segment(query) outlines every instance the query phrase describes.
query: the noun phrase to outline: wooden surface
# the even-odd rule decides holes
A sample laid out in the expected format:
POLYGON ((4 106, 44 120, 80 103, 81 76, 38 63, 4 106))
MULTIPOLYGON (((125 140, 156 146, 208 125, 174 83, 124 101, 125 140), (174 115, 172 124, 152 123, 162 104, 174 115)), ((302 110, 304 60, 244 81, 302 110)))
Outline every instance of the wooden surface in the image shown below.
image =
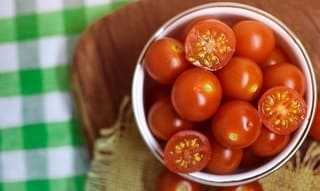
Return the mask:
MULTIPOLYGON (((119 104, 123 96, 130 94, 132 73, 139 54, 145 43, 155 30, 171 17, 188 8, 208 2, 216 2, 208 0, 142 0, 130 4, 114 13, 101 19, 88 28, 81 37, 76 48, 72 68, 72 76, 73 90, 77 103, 79 113, 89 149, 91 152, 93 142, 97 137, 97 133, 99 129, 107 127, 114 122, 119 104)), ((318 73, 320 69, 320 0, 314 0, 239 0, 234 2, 239 2, 255 6, 273 14, 288 25, 299 37, 307 49, 318 73)))

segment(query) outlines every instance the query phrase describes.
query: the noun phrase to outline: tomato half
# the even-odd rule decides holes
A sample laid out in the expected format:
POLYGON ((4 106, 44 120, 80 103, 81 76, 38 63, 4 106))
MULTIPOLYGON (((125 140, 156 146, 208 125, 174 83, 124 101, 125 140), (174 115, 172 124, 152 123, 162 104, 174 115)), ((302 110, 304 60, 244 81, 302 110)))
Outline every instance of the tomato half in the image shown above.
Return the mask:
POLYGON ((281 63, 283 64, 279 64, 265 68, 263 73, 264 81, 263 85, 265 90, 276 86, 285 86, 293 89, 297 91, 302 95, 304 95, 305 91, 306 84, 304 75, 302 71, 296 66, 292 64, 288 63, 281 63))
POLYGON ((177 76, 189 67, 190 65, 185 58, 184 48, 182 44, 178 41, 172 38, 165 37, 165 38, 158 40, 151 44, 146 53, 145 58, 145 62, 144 64, 145 68, 151 77, 158 82, 164 84, 168 84, 173 83, 177 76))
POLYGON ((261 121, 257 111, 249 102, 237 101, 231 101, 226 103, 221 106, 215 115, 212 124, 212 131, 215 138, 217 142, 226 147, 233 148, 243 148, 247 147, 253 143, 258 137, 260 133, 261 129, 261 121))
POLYGON ((211 141, 211 150, 212 152, 211 159, 206 168, 208 171, 214 174, 227 174, 231 173, 237 169, 241 161, 242 157, 243 154, 242 149, 233 149, 224 147, 217 143, 213 141, 211 141))
POLYGON ((225 67, 218 71, 217 75, 220 81, 223 91, 224 95, 233 98, 249 101, 255 98, 258 94, 262 87, 263 79, 262 71, 258 65, 254 62, 249 59, 241 57, 233 57, 230 61, 225 67))
POLYGON ((233 28, 236 38, 236 54, 242 56, 247 57, 260 64, 265 60, 270 53, 271 53, 275 46, 275 39, 273 31, 269 27, 262 23, 257 21, 249 20, 244 20, 246 21, 241 21, 234 26, 233 28))
POLYGON ((320 141, 320 100, 318 99, 317 109, 316 112, 314 120, 311 128, 310 131, 309 135, 315 140, 316 140, 320 141))
POLYGON ((164 171, 158 176, 157 181, 157 191, 200 191, 200 186, 198 183, 187 180, 169 171, 164 171))
POLYGON ((229 187, 218 189, 218 191, 263 191, 263 189, 260 183, 258 182, 255 182, 247 184, 234 187, 229 187))
POLYGON ((172 103, 178 114, 183 118, 190 121, 201 121, 205 120, 209 118, 215 113, 219 106, 222 96, 222 89, 219 81, 215 75, 210 72, 203 69, 198 68, 194 68, 188 70, 184 72, 178 77, 173 86, 171 94, 172 103))
POLYGON ((181 130, 191 129, 193 125, 189 122, 185 120, 181 119, 181 118, 175 111, 172 105, 171 106, 170 98, 162 98, 152 105, 148 115, 148 120, 149 126, 153 134, 158 138, 162 140, 168 140, 172 135, 181 130))
POLYGON ((211 157, 211 147, 209 141, 206 136, 196 131, 190 130, 184 130, 186 131, 181 131, 175 134, 170 138, 165 147, 164 152, 164 159, 166 167, 170 170, 177 173, 188 173, 202 170, 208 163, 211 157))
POLYGON ((230 27, 222 22, 215 19, 206 19, 195 23, 189 31, 186 38, 185 43, 185 48, 186 56, 187 60, 197 66, 213 71, 215 71, 225 66, 231 58, 235 50, 235 46, 236 42, 234 33, 230 27))
POLYGON ((266 157, 273 156, 277 154, 283 150, 288 143, 290 139, 290 136, 288 135, 279 135, 271 131, 266 128, 262 128, 262 130, 259 137, 258 138, 251 146, 251 148, 255 155, 261 156, 262 157, 266 157))
POLYGON ((263 62, 261 66, 262 68, 266 68, 266 67, 282 63, 287 62, 289 60, 287 56, 283 51, 283 50, 277 47, 268 55, 268 56, 264 62, 263 62))
POLYGON ((287 135, 295 131, 300 125, 304 119, 306 114, 306 104, 302 96, 296 91, 287 87, 282 86, 276 87, 270 89, 262 95, 259 101, 258 106, 258 110, 261 117, 264 125, 271 131, 280 135, 287 135))

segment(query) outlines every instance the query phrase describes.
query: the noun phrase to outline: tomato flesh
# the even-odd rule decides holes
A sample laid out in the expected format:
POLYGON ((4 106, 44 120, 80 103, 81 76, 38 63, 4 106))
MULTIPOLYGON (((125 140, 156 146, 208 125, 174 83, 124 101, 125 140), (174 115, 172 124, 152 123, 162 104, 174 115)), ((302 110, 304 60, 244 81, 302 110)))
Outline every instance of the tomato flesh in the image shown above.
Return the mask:
POLYGON ((283 86, 275 87, 269 90, 263 94, 259 101, 258 106, 258 110, 261 117, 264 125, 271 131, 277 134, 282 135, 286 135, 290 134, 296 130, 305 118, 306 112, 306 104, 304 100, 300 94, 296 91, 290 88, 283 86))
POLYGON ((221 85, 223 89, 223 94, 228 97, 233 98, 249 101, 255 98, 261 90, 262 86, 263 79, 262 72, 259 66, 255 63, 249 59, 241 57, 233 57, 230 61, 225 67, 218 71, 218 77, 220 81, 221 85))
POLYGON ((186 131, 181 131, 175 134, 170 138, 165 147, 164 152, 164 159, 166 167, 170 170, 177 173, 188 173, 198 171, 203 169, 208 163, 211 157, 211 147, 209 141, 206 136, 196 131, 190 130, 184 130, 186 131))
POLYGON ((185 43, 185 48, 186 56, 187 60, 197 66, 204 68, 208 70, 215 71, 225 66, 231 58, 235 50, 235 37, 234 33, 230 27, 222 22, 215 19, 206 19, 195 23, 189 31, 186 38, 185 43))
POLYGON ((242 158, 242 154, 243 154, 241 149, 233 149, 224 147, 217 143, 212 141, 211 144, 212 154, 211 159, 206 168, 208 171, 214 174, 229 174, 235 171, 238 167, 240 163, 242 158))
POLYGON ((258 137, 260 133, 261 129, 261 121, 257 111, 250 103, 243 101, 234 100, 226 103, 220 107, 213 119, 212 124, 212 131, 215 138, 217 142, 226 147, 233 148, 244 148, 250 146, 258 137))
POLYGON ((258 182, 254 182, 252 183, 251 183, 243 185, 233 187, 229 187, 218 189, 218 191, 263 191, 263 189, 260 183, 258 182))
POLYGON ((164 171, 158 176, 157 181, 157 191, 200 191, 200 186, 198 183, 187 180, 173 173, 168 171, 164 171))
POLYGON ((215 75, 208 71, 198 68, 194 68, 188 70, 184 72, 178 77, 173 86, 171 94, 172 103, 175 109, 179 115, 183 118, 187 120, 196 122, 203 121, 211 117, 215 113, 219 106, 221 101, 222 95, 222 89, 219 81, 215 75))
POLYGON ((149 75, 155 80, 160 83, 165 84, 172 84, 179 74, 180 74, 191 65, 186 61, 185 57, 184 48, 182 44, 178 41, 172 38, 166 37, 152 43, 148 49, 145 56, 144 66, 149 75))
POLYGON ((263 157, 268 157, 273 156, 277 154, 283 150, 288 143, 290 139, 290 136, 288 135, 279 135, 263 127, 260 135, 256 141, 251 145, 251 148, 255 155, 263 157))
POLYGON ((175 111, 172 105, 171 104, 170 99, 171 98, 167 97, 166 98, 162 98, 152 105, 148 115, 148 120, 149 126, 153 134, 158 138, 162 140, 167 140, 175 133, 181 130, 191 129, 192 125, 191 123, 187 121, 182 119, 175 111))

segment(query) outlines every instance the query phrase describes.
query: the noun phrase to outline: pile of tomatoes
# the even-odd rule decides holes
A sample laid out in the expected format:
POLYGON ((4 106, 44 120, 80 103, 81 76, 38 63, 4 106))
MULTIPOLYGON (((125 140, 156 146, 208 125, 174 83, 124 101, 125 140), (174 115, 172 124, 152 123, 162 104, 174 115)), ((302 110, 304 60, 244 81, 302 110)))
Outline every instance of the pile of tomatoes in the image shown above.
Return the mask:
POLYGON ((278 45, 273 31, 262 23, 252 20, 242 20, 231 27, 223 22, 212 18, 200 18, 190 22, 179 34, 159 39, 152 43, 147 50, 144 61, 144 66, 150 77, 148 84, 155 84, 152 89, 146 89, 146 103, 150 103, 148 110, 148 123, 151 131, 164 145, 164 159, 166 167, 171 171, 177 173, 188 173, 198 171, 204 171, 214 174, 230 174, 238 170, 251 168, 274 156, 283 150, 290 140, 290 135, 298 129, 305 118, 307 108, 304 98, 306 84, 303 72, 292 62, 278 45))

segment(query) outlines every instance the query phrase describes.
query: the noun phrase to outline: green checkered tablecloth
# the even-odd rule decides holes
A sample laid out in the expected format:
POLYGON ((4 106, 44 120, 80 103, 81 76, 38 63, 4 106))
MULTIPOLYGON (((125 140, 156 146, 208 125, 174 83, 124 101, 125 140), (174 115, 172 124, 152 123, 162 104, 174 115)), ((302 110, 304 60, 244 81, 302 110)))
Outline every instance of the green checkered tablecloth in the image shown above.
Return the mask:
POLYGON ((126 1, 108 0, 0 0, 0 191, 77 191, 82 190, 88 165, 87 155, 83 147, 83 141, 79 130, 79 126, 73 112, 73 102, 69 92, 69 73, 73 47, 77 38, 87 25, 97 18, 118 8, 126 3, 126 1))

